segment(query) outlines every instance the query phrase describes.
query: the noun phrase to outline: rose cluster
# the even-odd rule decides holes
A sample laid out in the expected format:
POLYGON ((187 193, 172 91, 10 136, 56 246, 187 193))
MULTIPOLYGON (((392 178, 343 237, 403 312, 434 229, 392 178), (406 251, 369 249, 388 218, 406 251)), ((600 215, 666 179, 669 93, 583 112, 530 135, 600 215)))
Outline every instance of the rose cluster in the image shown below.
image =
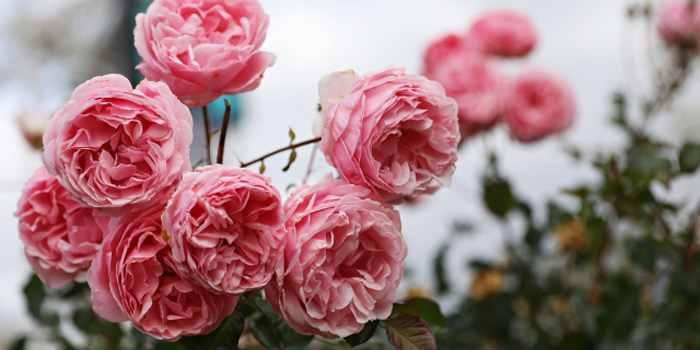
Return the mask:
POLYGON ((498 69, 498 59, 524 58, 535 48, 538 38, 535 28, 526 16, 503 9, 482 14, 465 33, 447 35, 430 44, 425 51, 423 69, 425 76, 441 84, 449 97, 453 98, 459 106, 459 127, 463 140, 490 129, 501 121, 505 123, 514 138, 524 143, 538 141, 550 135, 564 131, 572 125, 576 116, 576 109, 574 97, 567 83, 552 74, 540 69, 526 69, 509 78, 498 69))
POLYGON ((139 331, 173 342, 182 336, 210 333, 233 311, 243 293, 263 291, 275 311, 300 333, 340 338, 360 331, 366 322, 389 317, 397 294, 407 250, 401 232, 401 219, 392 204, 429 194, 450 183, 455 167, 457 146, 460 140, 456 103, 439 83, 393 67, 359 76, 350 71, 328 75, 319 85, 322 115, 317 124, 321 149, 340 177, 328 174, 315 184, 299 187, 285 202, 269 178, 243 168, 218 164, 192 169, 189 156, 193 121, 187 106, 200 106, 223 94, 243 92, 257 87, 265 69, 274 63, 275 55, 259 51, 269 19, 255 0, 156 0, 136 21, 135 44, 144 61, 138 66, 147 79, 134 88, 123 75, 98 76, 77 87, 69 100, 51 119, 43 139, 45 168, 38 169, 25 186, 16 212, 26 257, 44 283, 56 288, 87 279, 95 312, 110 322, 130 321, 139 331))

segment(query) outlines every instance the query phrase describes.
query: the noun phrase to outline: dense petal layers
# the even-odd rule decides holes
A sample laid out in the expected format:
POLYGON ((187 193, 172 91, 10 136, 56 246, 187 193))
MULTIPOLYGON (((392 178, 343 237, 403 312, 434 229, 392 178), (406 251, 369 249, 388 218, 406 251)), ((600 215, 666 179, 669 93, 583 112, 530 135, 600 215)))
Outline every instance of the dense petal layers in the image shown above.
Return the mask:
POLYGON ((248 170, 230 166, 215 165, 201 168, 185 175, 163 214, 163 225, 172 248, 173 260, 183 274, 207 289, 220 293, 238 294, 263 287, 267 284, 282 256, 284 233, 282 229, 283 217, 281 198, 278 190, 270 184, 270 179, 248 170))
POLYGON ((442 186, 449 186, 457 158, 456 147, 460 138, 458 129, 457 108, 455 101, 445 95, 445 91, 440 84, 417 75, 407 75, 404 68, 387 68, 358 78, 340 102, 323 110, 324 117, 320 147, 326 157, 327 162, 336 168, 342 178, 351 183, 367 187, 379 194, 388 202, 397 203, 424 193, 432 193, 442 186))
POLYGON ((268 300, 277 313, 281 315, 289 325, 299 332, 307 334, 315 334, 330 338, 343 337, 360 331, 364 324, 372 320, 386 318, 390 315, 398 286, 402 276, 402 263, 408 253, 402 236, 399 213, 366 188, 350 184, 341 179, 334 180, 329 173, 317 185, 298 188, 285 203, 287 238, 283 262, 265 291, 268 300))
POLYGON ((24 246, 25 255, 35 272, 47 286, 54 288, 63 287, 76 279, 84 279, 85 273, 91 265, 100 247, 107 229, 108 218, 99 216, 95 209, 84 206, 76 201, 45 168, 41 166, 33 175, 26 184, 19 201, 16 216, 19 221, 19 233, 24 246))
POLYGON ((233 94, 252 90, 258 87, 265 70, 274 64, 276 55, 259 50, 265 39, 269 20, 258 1, 253 0, 156 0, 149 7, 146 13, 137 15, 134 33, 135 47, 143 60, 137 67, 148 80, 164 81, 183 102, 191 107, 205 105, 223 94, 233 94))
POLYGON ((96 313, 107 320, 113 322, 131 321, 134 326, 141 331, 160 339, 174 341, 185 335, 205 334, 214 330, 224 318, 233 312, 237 298, 233 296, 213 294, 178 274, 171 257, 171 249, 162 236, 161 214, 164 208, 156 206, 147 210, 132 213, 122 218, 113 218, 110 222, 109 234, 105 239, 103 246, 89 271, 88 280, 92 294, 93 307, 96 313))
POLYGON ((192 117, 187 107, 180 102, 163 83, 144 81, 133 90, 126 77, 118 75, 107 75, 94 78, 76 88, 70 100, 49 122, 44 138, 44 162, 49 172, 56 175, 61 184, 81 203, 114 215, 123 214, 134 208, 141 208, 166 201, 184 172, 190 169, 189 149, 192 139, 192 117))

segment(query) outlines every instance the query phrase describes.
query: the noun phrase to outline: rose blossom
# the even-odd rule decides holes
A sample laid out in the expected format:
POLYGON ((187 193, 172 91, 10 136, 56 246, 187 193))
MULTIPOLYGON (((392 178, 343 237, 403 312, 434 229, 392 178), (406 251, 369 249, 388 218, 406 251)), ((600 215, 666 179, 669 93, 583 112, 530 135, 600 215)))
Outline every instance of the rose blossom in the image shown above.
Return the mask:
POLYGON ((180 269, 181 273, 206 288, 216 292, 234 294, 261 288, 268 283, 281 256, 282 242, 285 233, 280 230, 283 223, 282 207, 280 193, 270 183, 270 179, 248 170, 230 166, 215 165, 201 168, 186 174, 163 213, 163 226, 172 248, 173 260, 180 269))
POLYGON ((482 15, 474 22, 467 35, 467 40, 477 46, 486 54, 505 57, 522 57, 526 55, 536 46, 538 39, 536 30, 533 25, 527 17, 519 13, 508 10, 495 10, 482 15))
POLYGON ((401 227, 399 213, 366 188, 350 184, 341 179, 336 180, 328 173, 320 182, 312 187, 305 185, 296 190, 285 203, 287 242, 284 252, 284 266, 280 266, 272 280, 265 289, 266 296, 275 311, 282 316, 289 325, 300 333, 315 334, 330 338, 343 337, 359 332, 367 322, 377 319, 385 319, 390 315, 402 274, 402 263, 408 252, 400 231, 401 227))
MULTIPOLYGON (((399 202, 404 198, 433 192, 442 186, 449 186, 457 158, 456 146, 459 141, 456 102, 445 95, 445 91, 438 83, 416 75, 407 75, 404 68, 387 68, 358 78, 338 104, 324 104, 322 100, 324 119, 320 148, 325 153, 327 162, 337 169, 341 177, 351 183, 368 187, 381 194, 386 201, 399 202)), ((320 85, 320 98, 324 97, 324 85, 320 85)))
POLYGON ((665 42, 669 44, 685 45, 695 47, 700 36, 700 11, 697 4, 693 4, 689 1, 683 0, 668 0, 661 6, 657 27, 659 33, 665 42))
POLYGON ((178 275, 171 258, 171 249, 162 236, 161 215, 163 207, 155 206, 144 211, 136 211, 122 218, 113 218, 110 222, 110 229, 103 246, 89 271, 88 280, 92 294, 93 307, 96 313, 110 322, 130 321, 139 330, 160 339, 174 341, 184 335, 204 334, 213 331, 225 317, 232 313, 236 304, 236 297, 214 294, 178 275))
POLYGON ((17 211, 14 215, 19 219, 19 228, 20 238, 24 244, 25 256, 36 273, 47 286, 54 288, 62 288, 75 279, 82 280, 96 255, 106 232, 108 218, 98 216, 96 209, 83 206, 74 199, 43 166, 36 170, 25 186, 19 201, 17 211))
POLYGON ((516 76, 509 86, 506 94, 505 119, 510 129, 510 133, 521 142, 531 142, 539 140, 551 134, 568 129, 573 123, 576 116, 576 108, 573 94, 566 82, 550 74, 540 70, 527 70, 516 76))
POLYGON ((454 56, 463 54, 474 50, 471 44, 461 36, 453 34, 449 34, 429 44, 424 54, 423 61, 423 74, 427 76, 438 68, 448 60, 454 56))
POLYGON ((137 67, 147 79, 166 82, 177 96, 188 106, 203 106, 224 94, 233 94, 249 91, 258 87, 265 70, 274 64, 275 54, 259 50, 265 39, 269 20, 257 0, 156 0, 149 7, 146 13, 137 15, 134 33, 136 49, 143 60, 137 67))
POLYGON ((81 203, 114 214, 122 214, 135 207, 142 208, 163 200, 172 192, 183 172, 190 170, 189 147, 192 140, 192 118, 187 107, 178 100, 163 83, 144 81, 133 90, 126 77, 118 75, 107 75, 94 78, 76 88, 69 102, 50 119, 43 141, 45 146, 44 162, 49 172, 56 175, 61 184, 81 203))
POLYGON ((444 87, 448 96, 454 99, 459 107, 458 115, 461 135, 463 139, 490 128, 497 123, 502 112, 503 79, 497 68, 493 66, 489 60, 478 54, 472 53, 470 54, 461 54, 448 59, 434 69, 427 77, 436 81, 444 87))

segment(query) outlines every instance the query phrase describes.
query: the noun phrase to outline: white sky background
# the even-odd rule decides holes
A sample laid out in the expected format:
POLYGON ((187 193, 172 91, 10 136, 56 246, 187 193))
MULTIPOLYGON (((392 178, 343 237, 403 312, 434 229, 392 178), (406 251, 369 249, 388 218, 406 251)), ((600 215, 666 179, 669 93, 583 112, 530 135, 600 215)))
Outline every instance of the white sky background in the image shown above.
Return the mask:
MULTIPOLYGON (((507 65, 507 70, 514 71, 526 66, 537 66, 557 73, 569 81, 578 99, 579 120, 567 134, 528 146, 523 146, 510 141, 503 129, 496 130, 489 138, 501 156, 501 169, 513 182, 517 193, 530 200, 541 210, 545 199, 557 195, 561 188, 595 180, 593 171, 570 160, 560 149, 565 142, 592 151, 621 144, 623 138, 609 123, 611 92, 621 89, 630 73, 629 44, 621 45, 633 33, 625 24, 625 0, 497 0, 384 0, 326 1, 314 0, 261 0, 271 19, 267 40, 262 49, 277 54, 276 65, 269 69, 259 89, 244 95, 244 115, 237 129, 231 131, 227 149, 234 150, 245 161, 288 144, 288 127, 293 127, 299 141, 312 137, 311 124, 316 116, 317 81, 328 72, 352 68, 361 74, 391 65, 407 67, 410 72, 419 72, 423 48, 433 39, 448 32, 465 30, 472 19, 482 11, 496 7, 506 7, 519 10, 530 16, 538 29, 541 39, 535 53, 523 61, 507 65)), ((405 236, 410 251, 405 265, 415 272, 412 283, 430 286, 433 255, 455 219, 468 219, 477 225, 478 233, 455 242, 450 259, 451 271, 456 287, 466 289, 469 279, 464 267, 469 257, 497 257, 503 238, 498 225, 486 216, 480 201, 480 177, 485 165, 484 138, 476 138, 461 152, 453 188, 442 190, 423 205, 401 209, 405 236)), ((23 183, 40 163, 39 156, 28 150, 14 124, 14 113, 21 107, 16 77, 6 83, 14 62, 3 52, 12 48, 0 32, 0 117, 0 211, 0 225, 5 228, 0 239, 0 337, 30 328, 20 290, 30 270, 23 256, 13 213, 23 183)), ((299 183, 304 176, 311 148, 299 149, 299 157, 288 174, 279 171, 286 163, 286 154, 266 161, 267 173, 282 192, 290 182, 299 183)), ((693 91, 687 92, 678 108, 686 122, 698 115, 693 91)), ((674 127, 675 122, 658 126, 672 138, 695 133, 698 123, 690 123, 694 128, 674 127)), ((6 22, 18 0, 0 0, 0 23, 6 22)), ((331 169, 318 153, 312 181, 331 169)), ((693 182, 684 181, 682 193, 687 193, 693 182)), ((237 164, 229 151, 227 164, 237 164)), ((641 36, 645 32, 641 27, 633 32, 641 36)))

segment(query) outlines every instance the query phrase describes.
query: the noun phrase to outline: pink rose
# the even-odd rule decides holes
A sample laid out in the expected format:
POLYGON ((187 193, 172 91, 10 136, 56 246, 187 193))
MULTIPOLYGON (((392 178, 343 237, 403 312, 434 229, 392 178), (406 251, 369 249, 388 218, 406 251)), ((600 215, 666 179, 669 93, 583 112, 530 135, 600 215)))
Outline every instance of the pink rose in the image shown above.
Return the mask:
POLYGON ((189 146, 192 140, 192 118, 187 107, 178 100, 163 83, 144 81, 133 90, 126 77, 118 75, 108 75, 94 78, 76 88, 69 102, 50 119, 43 141, 45 146, 44 162, 49 172, 57 176, 60 183, 81 203, 114 215, 123 214, 134 208, 144 208, 154 203, 166 201, 184 172, 191 169, 189 159, 189 146))
POLYGON ((502 113, 503 105, 503 79, 497 68, 493 66, 489 60, 479 54, 472 53, 457 55, 452 57, 436 67, 427 77, 436 81, 444 87, 448 96, 455 100, 459 108, 458 115, 461 135, 463 139, 472 136, 477 133, 491 128, 497 123, 502 113))
POLYGON ((36 273, 47 286, 54 288, 64 287, 74 280, 83 280, 87 271, 96 255, 107 229, 108 218, 98 216, 96 210, 80 204, 62 187, 56 178, 48 173, 45 168, 38 168, 26 184, 19 201, 17 211, 14 215, 19 219, 19 233, 24 245, 25 256, 36 273))
POLYGON ((576 116, 576 108, 573 94, 566 82, 543 71, 537 70, 529 70, 521 73, 510 84, 506 94, 505 119, 513 136, 521 142, 531 142, 539 140, 551 134, 566 130, 572 125, 576 116))
POLYGON ((224 94, 232 94, 250 91, 258 87, 265 70, 274 64, 275 54, 259 50, 265 39, 269 19, 257 0, 155 0, 149 7, 146 13, 137 15, 134 33, 136 49, 143 60, 137 67, 147 79, 166 82, 177 96, 188 106, 203 106, 224 94))
POLYGON ((700 10, 698 4, 683 0, 669 0, 664 2, 660 10, 657 27, 659 34, 666 43, 672 45, 681 45, 693 47, 697 46, 697 42, 700 37, 700 10))
MULTIPOLYGON (((343 99, 338 104, 326 104, 322 100, 324 119, 320 148, 325 153, 327 162, 337 169, 341 177, 351 183, 367 187, 382 195, 386 201, 399 202, 407 197, 414 197, 424 193, 432 193, 442 186, 449 186, 457 158, 456 149, 459 138, 456 102, 445 95, 445 91, 438 83, 416 75, 407 75, 404 68, 389 68, 357 78, 343 99)), ((320 97, 325 96, 321 85, 320 97)))
POLYGON ((507 10, 496 10, 481 15, 473 24, 467 35, 467 41, 471 42, 482 50, 485 54, 506 57, 522 57, 527 55, 536 46, 538 39, 537 32, 533 25, 527 17, 521 14, 507 10))
POLYGON ((162 236, 161 218, 163 207, 155 206, 145 211, 136 211, 122 218, 113 218, 110 222, 110 229, 103 246, 89 271, 88 280, 92 294, 93 307, 96 313, 110 322, 119 322, 130 321, 139 330, 160 339, 174 341, 185 335, 195 335, 208 333, 216 329, 223 319, 233 312, 237 299, 231 296, 214 294, 178 275, 171 257, 171 249, 162 236))
POLYGON ((427 48, 424 54, 423 61, 423 74, 427 76, 434 71, 452 57, 473 51, 473 46, 461 36, 453 34, 449 34, 431 43, 427 48))
POLYGON ((284 263, 265 289, 266 296, 275 311, 282 316, 291 327, 304 334, 315 334, 330 338, 343 337, 360 331, 365 323, 377 319, 385 319, 390 315, 402 274, 402 263, 406 256, 407 249, 401 234, 399 213, 366 188, 348 184, 343 179, 335 180, 328 173, 320 182, 312 187, 305 185, 296 190, 285 203, 287 242, 284 252, 284 263))
POLYGON ((238 294, 263 287, 268 283, 281 257, 284 235, 282 229, 283 217, 280 193, 270 183, 270 179, 248 170, 230 166, 215 165, 201 168, 186 174, 162 215, 164 229, 171 245, 173 260, 183 274, 207 289, 220 293, 238 294))

